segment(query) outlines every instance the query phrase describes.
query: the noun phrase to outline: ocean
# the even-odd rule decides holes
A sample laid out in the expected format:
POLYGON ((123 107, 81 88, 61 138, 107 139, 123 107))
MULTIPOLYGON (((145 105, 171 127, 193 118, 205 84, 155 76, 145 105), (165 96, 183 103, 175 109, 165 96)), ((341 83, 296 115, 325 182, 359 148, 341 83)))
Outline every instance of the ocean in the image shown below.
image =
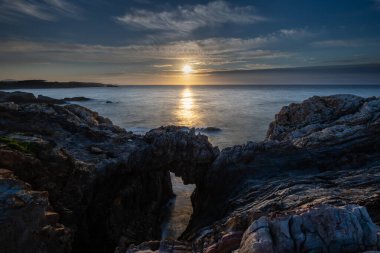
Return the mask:
POLYGON ((137 134, 143 134, 150 129, 167 125, 177 125, 200 128, 213 127, 220 128, 222 131, 205 132, 212 144, 222 148, 238 144, 243 144, 249 141, 262 141, 265 137, 269 124, 282 107, 291 103, 300 102, 312 96, 323 96, 337 94, 353 94, 365 97, 372 96, 380 96, 380 86, 356 85, 345 86, 313 85, 279 85, 275 86, 269 85, 257 85, 245 86, 228 85, 224 86, 129 86, 121 87, 46 89, 22 89, 26 91, 56 98, 83 96, 93 99, 85 102, 75 102, 98 112, 103 116, 110 118, 113 123, 137 134))
MULTIPOLYGON (((116 124, 138 134, 143 134, 153 128, 168 125, 179 125, 198 128, 215 127, 222 130, 207 133, 212 144, 222 148, 238 144, 243 144, 249 141, 260 141, 264 140, 269 123, 274 119, 275 115, 285 105, 300 102, 312 96, 323 96, 337 94, 353 94, 365 97, 374 96, 380 96, 380 86, 365 86, 361 85, 343 86, 314 85, 302 86, 287 85, 277 86, 235 86, 129 86, 113 88, 75 88, 53 89, 36 89, 22 90, 29 92, 57 98, 80 96, 91 98, 91 100, 77 103, 96 111, 101 115, 109 118, 116 124)), ((172 202, 171 212, 168 216, 163 225, 162 239, 167 238, 178 238, 185 229, 189 221, 192 211, 190 196, 194 189, 194 185, 184 185, 181 179, 171 174, 174 192, 177 196, 172 202)))

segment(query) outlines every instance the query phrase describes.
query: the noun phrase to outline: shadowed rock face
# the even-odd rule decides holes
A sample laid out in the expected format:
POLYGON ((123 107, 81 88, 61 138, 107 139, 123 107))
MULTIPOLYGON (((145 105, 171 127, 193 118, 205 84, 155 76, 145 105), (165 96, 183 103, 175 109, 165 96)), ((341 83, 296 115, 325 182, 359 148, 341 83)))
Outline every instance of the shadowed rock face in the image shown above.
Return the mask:
MULTIPOLYGON (((112 252, 117 244, 117 252, 159 251, 164 252, 230 252, 240 248, 240 252, 266 252, 271 249, 275 252, 358 252, 378 249, 377 228, 369 217, 376 223, 380 225, 380 98, 362 98, 347 94, 327 97, 313 97, 300 104, 293 104, 282 109, 271 124, 265 141, 227 148, 220 152, 209 144, 205 136, 195 134, 193 130, 172 126, 155 129, 142 136, 137 136, 118 127, 96 113, 77 105, 60 106, 55 104, 0 102, 0 167, 12 170, 19 179, 30 184, 33 190, 49 191, 50 210, 59 213, 58 222, 64 225, 73 240, 64 241, 65 249, 72 247, 74 252, 90 251, 99 252, 112 252), (169 170, 183 178, 185 183, 196 183, 196 189, 192 196, 194 212, 188 227, 179 241, 160 241, 160 227, 165 205, 172 195, 169 170), (299 244, 305 238, 307 243, 299 244), (336 244, 330 242, 335 237, 336 244)), ((33 226, 37 231, 42 226, 33 226)), ((48 208, 43 206, 41 213, 48 208)))
POLYGON ((72 240, 70 230, 62 225, 57 223, 59 218, 58 214, 50 210, 47 192, 37 191, 33 191, 29 185, 15 177, 12 171, 4 169, 0 169, 0 235, 1 252, 40 252, 44 253, 53 252, 58 252, 62 253, 71 252, 71 246, 72 240))
POLYGON ((213 148, 208 141, 207 137, 203 135, 195 135, 195 129, 190 129, 173 126, 166 127, 163 127, 149 131, 145 136, 144 139, 154 147, 153 150, 154 163, 159 165, 161 167, 165 167, 176 174, 176 176, 180 176, 185 184, 199 184, 203 181, 205 173, 219 153, 219 148, 213 148))
POLYGON ((299 104, 294 104, 282 109, 270 127, 266 141, 257 143, 250 142, 242 146, 236 146, 222 150, 210 169, 203 185, 198 186, 193 196, 194 210, 192 219, 182 238, 193 241, 193 246, 200 251, 211 252, 224 252, 223 248, 229 247, 235 249, 240 248, 240 240, 231 240, 226 242, 229 237, 241 237, 250 224, 264 215, 281 215, 301 209, 305 209, 322 204, 330 204, 336 206, 343 206, 349 204, 357 204, 367 207, 371 216, 375 222, 380 223, 378 208, 380 204, 379 192, 380 174, 380 134, 380 98, 364 98, 347 95, 326 97, 314 97, 299 104))
MULTIPOLYGON (((173 195, 169 171, 173 171, 184 178, 186 182, 196 182, 215 159, 217 153, 208 142, 206 137, 190 132, 182 132, 180 128, 173 127, 161 128, 150 132, 145 137, 135 135, 116 126, 109 120, 86 108, 76 105, 59 106, 53 103, 32 103, 7 101, 0 104, 0 166, 13 171, 18 178, 30 184, 33 190, 48 191, 51 205, 60 216, 59 222, 70 229, 73 239, 72 246, 73 252, 91 251, 96 252, 113 252, 118 243, 122 247, 152 239, 161 239, 161 222, 166 204, 173 195), (180 167, 186 163, 186 169, 194 172, 188 172, 180 167)), ((17 93, 17 96, 32 98, 32 94, 17 93)))

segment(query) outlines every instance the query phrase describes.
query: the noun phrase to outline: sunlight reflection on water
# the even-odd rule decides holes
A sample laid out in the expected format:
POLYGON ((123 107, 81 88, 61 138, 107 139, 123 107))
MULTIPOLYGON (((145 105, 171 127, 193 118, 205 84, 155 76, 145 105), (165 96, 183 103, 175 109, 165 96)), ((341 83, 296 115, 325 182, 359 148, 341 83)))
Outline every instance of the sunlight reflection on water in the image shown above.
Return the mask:
POLYGON ((200 112, 196 109, 198 108, 193 97, 193 93, 191 89, 187 86, 181 93, 180 98, 178 101, 177 111, 176 112, 177 122, 179 122, 179 125, 186 126, 193 126, 200 123, 200 112))

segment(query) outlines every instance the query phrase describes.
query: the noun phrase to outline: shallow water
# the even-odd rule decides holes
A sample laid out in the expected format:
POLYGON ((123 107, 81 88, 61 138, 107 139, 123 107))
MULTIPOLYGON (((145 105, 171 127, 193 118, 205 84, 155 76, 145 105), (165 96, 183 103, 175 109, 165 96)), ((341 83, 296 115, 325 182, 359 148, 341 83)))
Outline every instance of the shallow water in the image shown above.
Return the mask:
MULTIPOLYGON (((380 96, 380 86, 329 86, 195 86, 191 87, 179 86, 133 86, 114 88, 84 88, 62 89, 44 89, 22 90, 57 98, 83 96, 94 99, 89 101, 78 103, 98 112, 102 115, 108 117, 116 124, 136 133, 142 134, 150 129, 165 125, 181 125, 201 128, 206 127, 217 127, 223 130, 219 132, 208 133, 209 138, 212 143, 222 148, 237 144, 242 144, 248 141, 260 141, 264 139, 269 123, 273 120, 275 115, 283 106, 293 102, 299 102, 315 95, 353 94, 365 97, 372 96, 380 96), (105 103, 110 100, 113 103, 105 103)), ((163 228, 163 238, 177 238, 185 229, 190 217, 192 210, 190 199, 194 186, 184 186, 181 179, 172 176, 173 188, 177 196, 170 215, 163 228)))
POLYGON ((191 195, 195 188, 195 185, 184 185, 182 179, 176 176, 170 172, 173 186, 173 190, 176 196, 173 200, 171 208, 171 213, 164 222, 163 226, 163 230, 162 239, 176 239, 183 233, 186 228, 188 224, 193 210, 190 199, 191 195))

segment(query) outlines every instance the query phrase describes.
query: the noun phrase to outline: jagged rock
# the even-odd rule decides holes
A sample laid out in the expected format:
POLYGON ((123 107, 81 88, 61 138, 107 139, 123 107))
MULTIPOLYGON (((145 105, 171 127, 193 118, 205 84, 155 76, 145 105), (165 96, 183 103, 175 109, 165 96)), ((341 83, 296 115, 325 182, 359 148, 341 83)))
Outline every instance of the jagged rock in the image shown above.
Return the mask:
MULTIPOLYGON (((219 248, 226 231, 238 234, 243 232, 250 224, 264 215, 281 215, 322 204, 329 204, 340 207, 351 203, 365 206, 376 223, 380 225, 380 198, 378 186, 380 182, 380 98, 370 98, 366 99, 349 95, 339 95, 327 97, 314 97, 299 104, 284 107, 271 125, 265 142, 251 142, 222 150, 210 168, 202 184, 198 185, 192 197, 194 211, 189 226, 180 239, 192 241, 195 249, 202 251, 219 248)), ((240 244, 238 239, 233 248, 238 249, 240 244)))
POLYGON ((129 253, 158 252, 179 253, 185 253, 190 252, 192 251, 191 246, 189 243, 178 241, 169 240, 165 240, 163 241, 153 241, 145 242, 137 246, 132 245, 132 246, 127 249, 127 250, 119 248, 114 252, 116 253, 120 253, 125 252, 129 253))
POLYGON ((145 136, 145 140, 153 145, 154 149, 153 151, 155 159, 155 163, 166 163, 167 168, 178 176, 182 177, 184 184, 194 184, 202 181, 206 171, 219 153, 219 148, 213 148, 208 141, 207 137, 203 135, 196 135, 194 129, 190 129, 173 126, 168 126, 155 129, 148 132, 145 136))
POLYGON ((321 145, 330 139, 342 138, 353 135, 358 131, 364 129, 367 123, 378 124, 377 122, 380 105, 378 98, 372 97, 366 99, 352 95, 335 95, 337 96, 320 97, 316 96, 306 100, 300 104, 291 104, 282 108, 280 112, 276 115, 275 120, 270 124, 267 136, 267 140, 275 140, 282 141, 289 140, 297 144, 303 143, 310 146, 310 142, 321 145))
POLYGON ((32 253, 37 252, 45 253, 52 252, 71 252, 72 235, 70 230, 62 225, 57 223, 58 219, 51 220, 54 212, 47 212, 49 204, 47 192, 33 191, 29 185, 16 178, 11 170, 0 169, 0 236, 1 252, 7 253, 26 252, 32 253))
POLYGON ((282 217, 262 217, 252 223, 245 232, 242 238, 241 245, 239 249, 239 253, 275 253, 317 252, 326 253, 330 252, 339 253, 355 253, 367 250, 378 250, 378 242, 377 233, 379 229, 372 221, 369 216, 366 209, 359 206, 349 205, 341 208, 326 206, 315 207, 308 210, 300 210, 295 214, 282 217))
POLYGON ((203 177, 216 155, 206 136, 197 135, 171 127, 163 127, 148 134, 144 137, 134 135, 115 125, 109 120, 86 108, 74 104, 62 106, 49 103, 24 103, 12 102, 18 107, 0 106, 0 166, 13 171, 20 179, 31 184, 34 190, 48 191, 51 204, 60 217, 48 213, 50 224, 57 220, 71 229, 74 237, 73 251, 113 252, 121 237, 125 248, 132 243, 161 239, 161 232, 162 213, 167 203, 173 196, 169 170, 175 170, 191 182, 203 177), (187 172, 180 167, 186 163, 187 172))
MULTIPOLYGON (((326 97, 314 97, 301 103, 284 107, 271 125, 266 140, 262 142, 251 142, 222 150, 212 147, 205 136, 195 134, 195 130, 172 126, 155 129, 142 136, 134 135, 116 126, 109 120, 86 108, 76 105, 62 106, 38 102, 29 103, 9 101, 0 104, 0 166, 12 171, 22 180, 31 184, 34 190, 49 192, 49 200, 54 210, 43 210, 50 223, 42 229, 49 234, 57 220, 72 231, 74 238, 73 251, 111 252, 118 245, 117 252, 134 252, 143 251, 180 252, 228 252, 238 249, 242 244, 242 249, 251 248, 254 238, 261 236, 261 248, 281 242, 280 252, 292 247, 289 238, 294 241, 301 240, 301 233, 286 233, 286 224, 300 222, 292 216, 310 213, 322 204, 332 205, 327 213, 351 213, 342 206, 353 204, 365 207, 375 223, 380 224, 380 195, 378 186, 380 181, 380 98, 365 98, 348 95, 326 97), (196 189, 192 196, 194 212, 188 227, 178 241, 160 241, 162 214, 166 203, 173 196, 169 171, 181 176, 185 183, 196 183, 196 189), (265 237, 266 229, 254 236, 247 231, 242 243, 243 234, 254 222, 271 224, 268 228, 274 230, 274 237, 265 237)), ((309 219, 308 227, 314 229, 319 223, 309 219)), ((359 240, 351 246, 364 251, 371 248, 361 248, 359 240)), ((365 238, 380 237, 376 232, 370 232, 365 238)), ((331 229, 331 233, 339 237, 339 228, 331 229)))

